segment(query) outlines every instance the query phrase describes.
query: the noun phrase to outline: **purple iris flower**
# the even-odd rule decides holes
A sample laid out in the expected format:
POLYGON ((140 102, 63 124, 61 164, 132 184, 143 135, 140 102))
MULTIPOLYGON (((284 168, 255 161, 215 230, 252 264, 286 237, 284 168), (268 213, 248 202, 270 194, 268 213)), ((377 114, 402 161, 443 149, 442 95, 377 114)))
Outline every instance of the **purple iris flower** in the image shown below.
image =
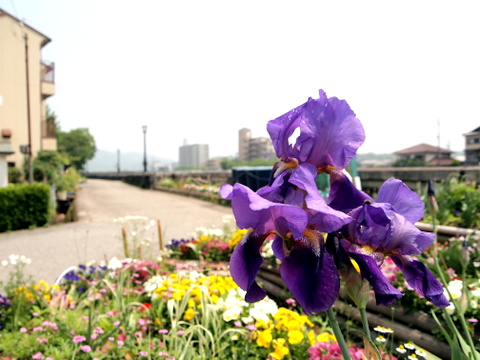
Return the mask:
POLYGON ((380 188, 376 202, 366 194, 356 189, 344 174, 333 170, 330 174, 332 182, 332 190, 330 196, 330 205, 339 210, 346 210, 355 220, 342 229, 343 238, 340 242, 349 255, 359 266, 361 275, 369 281, 375 293, 377 304, 382 305, 389 305, 404 295, 391 285, 380 270, 380 266, 386 256, 390 256, 395 263, 405 276, 408 284, 428 300, 440 308, 450 305, 444 294, 443 287, 423 263, 409 256, 418 255, 428 248, 435 238, 434 234, 421 231, 413 224, 424 216, 424 203, 416 193, 411 190, 402 182, 396 179, 389 179, 380 188))
POLYGON ((328 206, 316 187, 314 181, 317 171, 315 165, 304 163, 293 169, 281 173, 273 181, 271 185, 263 187, 256 192, 241 184, 225 185, 219 190, 223 198, 231 199, 232 208, 239 227, 245 229, 251 229, 247 236, 238 244, 231 257, 230 270, 234 281, 247 292, 245 299, 250 302, 260 301, 267 293, 254 281, 263 261, 260 252, 262 244, 271 233, 276 235, 273 246, 275 256, 282 261, 281 275, 287 286, 307 313, 325 311, 329 309, 337 297, 339 288, 339 277, 332 257, 325 249, 323 232, 334 232, 353 220, 349 216, 328 206))
POLYGON ((344 169, 355 155, 357 150, 364 141, 365 137, 363 126, 345 100, 340 100, 334 97, 328 98, 323 90, 319 90, 320 95, 319 99, 309 98, 307 102, 268 123, 267 128, 273 143, 276 154, 284 163, 302 163, 306 162, 314 165, 318 168, 324 168, 328 166, 344 169), (290 144, 290 139, 297 129, 301 131, 294 144, 290 144))

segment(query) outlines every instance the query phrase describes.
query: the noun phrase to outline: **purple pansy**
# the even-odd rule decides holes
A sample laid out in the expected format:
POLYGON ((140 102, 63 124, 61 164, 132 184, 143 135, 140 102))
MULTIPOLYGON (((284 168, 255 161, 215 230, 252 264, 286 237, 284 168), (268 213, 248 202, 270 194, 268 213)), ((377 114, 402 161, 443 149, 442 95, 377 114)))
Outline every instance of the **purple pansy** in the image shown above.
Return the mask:
POLYGON ((381 186, 376 203, 367 195, 356 189, 344 175, 337 172, 332 174, 332 200, 329 204, 338 209, 340 205, 349 210, 348 214, 355 219, 342 230, 343 238, 340 242, 349 254, 359 265, 362 276, 368 280, 374 289, 377 304, 388 305, 403 296, 400 292, 391 285, 381 272, 379 267, 386 256, 390 256, 404 274, 408 283, 424 297, 439 307, 444 307, 450 305, 443 293, 443 287, 420 261, 411 258, 410 255, 418 255, 428 248, 434 240, 434 234, 421 231, 413 224, 422 218, 424 213, 424 204, 418 195, 407 187, 404 183, 396 179, 389 179, 381 186), (351 195, 342 200, 338 199, 342 193, 351 195))
POLYGON ((332 166, 343 170, 355 155, 357 150, 365 140, 365 133, 362 125, 345 100, 340 100, 334 97, 328 98, 324 90, 319 90, 320 95, 319 99, 309 98, 307 102, 279 117, 268 122, 267 126, 277 157, 286 163, 294 161, 298 163, 311 163, 317 168, 332 166), (290 144, 290 139, 297 129, 301 131, 294 144, 290 144))
POLYGON ((330 232, 338 230, 353 220, 346 214, 329 207, 319 193, 315 185, 316 168, 310 164, 303 164, 293 169, 282 173, 268 186, 263 187, 256 192, 241 184, 225 185, 221 188, 221 193, 224 198, 231 199, 232 208, 239 228, 252 229, 236 248, 231 258, 230 267, 232 276, 239 286, 247 292, 246 301, 258 301, 266 294, 255 281, 255 277, 263 262, 259 249, 268 235, 275 234, 274 249, 275 256, 282 261, 281 275, 287 286, 307 313, 326 311, 332 305, 338 294, 339 279, 332 256, 325 251, 324 246, 323 232, 330 232))

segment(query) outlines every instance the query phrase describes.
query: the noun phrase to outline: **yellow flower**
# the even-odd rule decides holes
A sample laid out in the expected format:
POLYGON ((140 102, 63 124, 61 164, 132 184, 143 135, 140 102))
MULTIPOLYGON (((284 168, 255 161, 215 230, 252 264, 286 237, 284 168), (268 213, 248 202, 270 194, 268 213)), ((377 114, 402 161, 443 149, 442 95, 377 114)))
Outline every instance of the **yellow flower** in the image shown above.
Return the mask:
POLYGON ((257 337, 256 342, 259 347, 263 347, 267 348, 270 347, 270 344, 272 340, 273 339, 272 334, 270 329, 265 329, 267 330, 257 332, 257 337))
POLYGON ((301 331, 297 330, 292 330, 288 332, 288 342, 291 344, 298 344, 302 342, 304 338, 304 334, 301 331))
POLYGON ((237 245, 243 238, 248 231, 247 229, 239 229, 231 235, 231 238, 228 244, 231 249, 234 249, 237 245))
POLYGON ((279 360, 284 359, 285 355, 289 354, 289 349, 285 345, 285 339, 281 338, 274 340, 273 341, 274 352, 269 354, 273 359, 279 360))
POLYGON ((188 308, 185 312, 183 317, 186 321, 190 320, 194 317, 195 313, 194 309, 190 308, 188 308))
POLYGON ((330 333, 326 332, 323 332, 317 336, 317 341, 320 342, 327 342, 331 340, 332 341, 336 341, 336 339, 334 335, 330 333))

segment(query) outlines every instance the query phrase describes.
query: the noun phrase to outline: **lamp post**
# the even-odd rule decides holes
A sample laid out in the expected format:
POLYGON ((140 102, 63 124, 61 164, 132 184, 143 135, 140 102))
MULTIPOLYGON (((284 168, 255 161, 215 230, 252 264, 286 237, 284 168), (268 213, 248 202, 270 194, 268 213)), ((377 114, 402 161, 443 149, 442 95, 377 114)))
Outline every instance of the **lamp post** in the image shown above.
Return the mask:
POLYGON ((146 146, 146 138, 147 126, 145 125, 142 126, 144 137, 144 158, 143 160, 144 172, 147 172, 147 163, 146 146))

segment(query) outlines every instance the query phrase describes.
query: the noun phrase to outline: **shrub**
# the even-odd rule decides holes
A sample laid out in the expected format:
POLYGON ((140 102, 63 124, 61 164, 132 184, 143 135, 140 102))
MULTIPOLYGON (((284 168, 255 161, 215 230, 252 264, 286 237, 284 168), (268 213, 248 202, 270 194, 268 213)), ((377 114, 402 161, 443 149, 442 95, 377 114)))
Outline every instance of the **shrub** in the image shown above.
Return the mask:
POLYGON ((80 180, 80 175, 76 169, 72 167, 70 167, 66 172, 62 174, 59 180, 55 183, 58 191, 64 191, 75 192, 77 188, 78 184, 80 180))
POLYGON ((21 170, 15 167, 9 167, 8 170, 8 182, 14 184, 20 183, 23 181, 22 172, 21 170))
POLYGON ((0 188, 0 211, 2 215, 0 218, 0 232, 23 229, 44 225, 48 223, 50 210, 50 187, 46 184, 35 183, 31 185, 27 184, 19 184, 11 185, 5 188, 0 188))
MULTIPOLYGON (((477 187, 476 183, 468 181, 452 176, 441 183, 436 190, 436 200, 438 204, 438 211, 436 216, 440 225, 454 226, 466 228, 476 228, 480 227, 480 192, 477 187)), ((431 215, 426 215, 426 221, 431 221, 431 215)))

